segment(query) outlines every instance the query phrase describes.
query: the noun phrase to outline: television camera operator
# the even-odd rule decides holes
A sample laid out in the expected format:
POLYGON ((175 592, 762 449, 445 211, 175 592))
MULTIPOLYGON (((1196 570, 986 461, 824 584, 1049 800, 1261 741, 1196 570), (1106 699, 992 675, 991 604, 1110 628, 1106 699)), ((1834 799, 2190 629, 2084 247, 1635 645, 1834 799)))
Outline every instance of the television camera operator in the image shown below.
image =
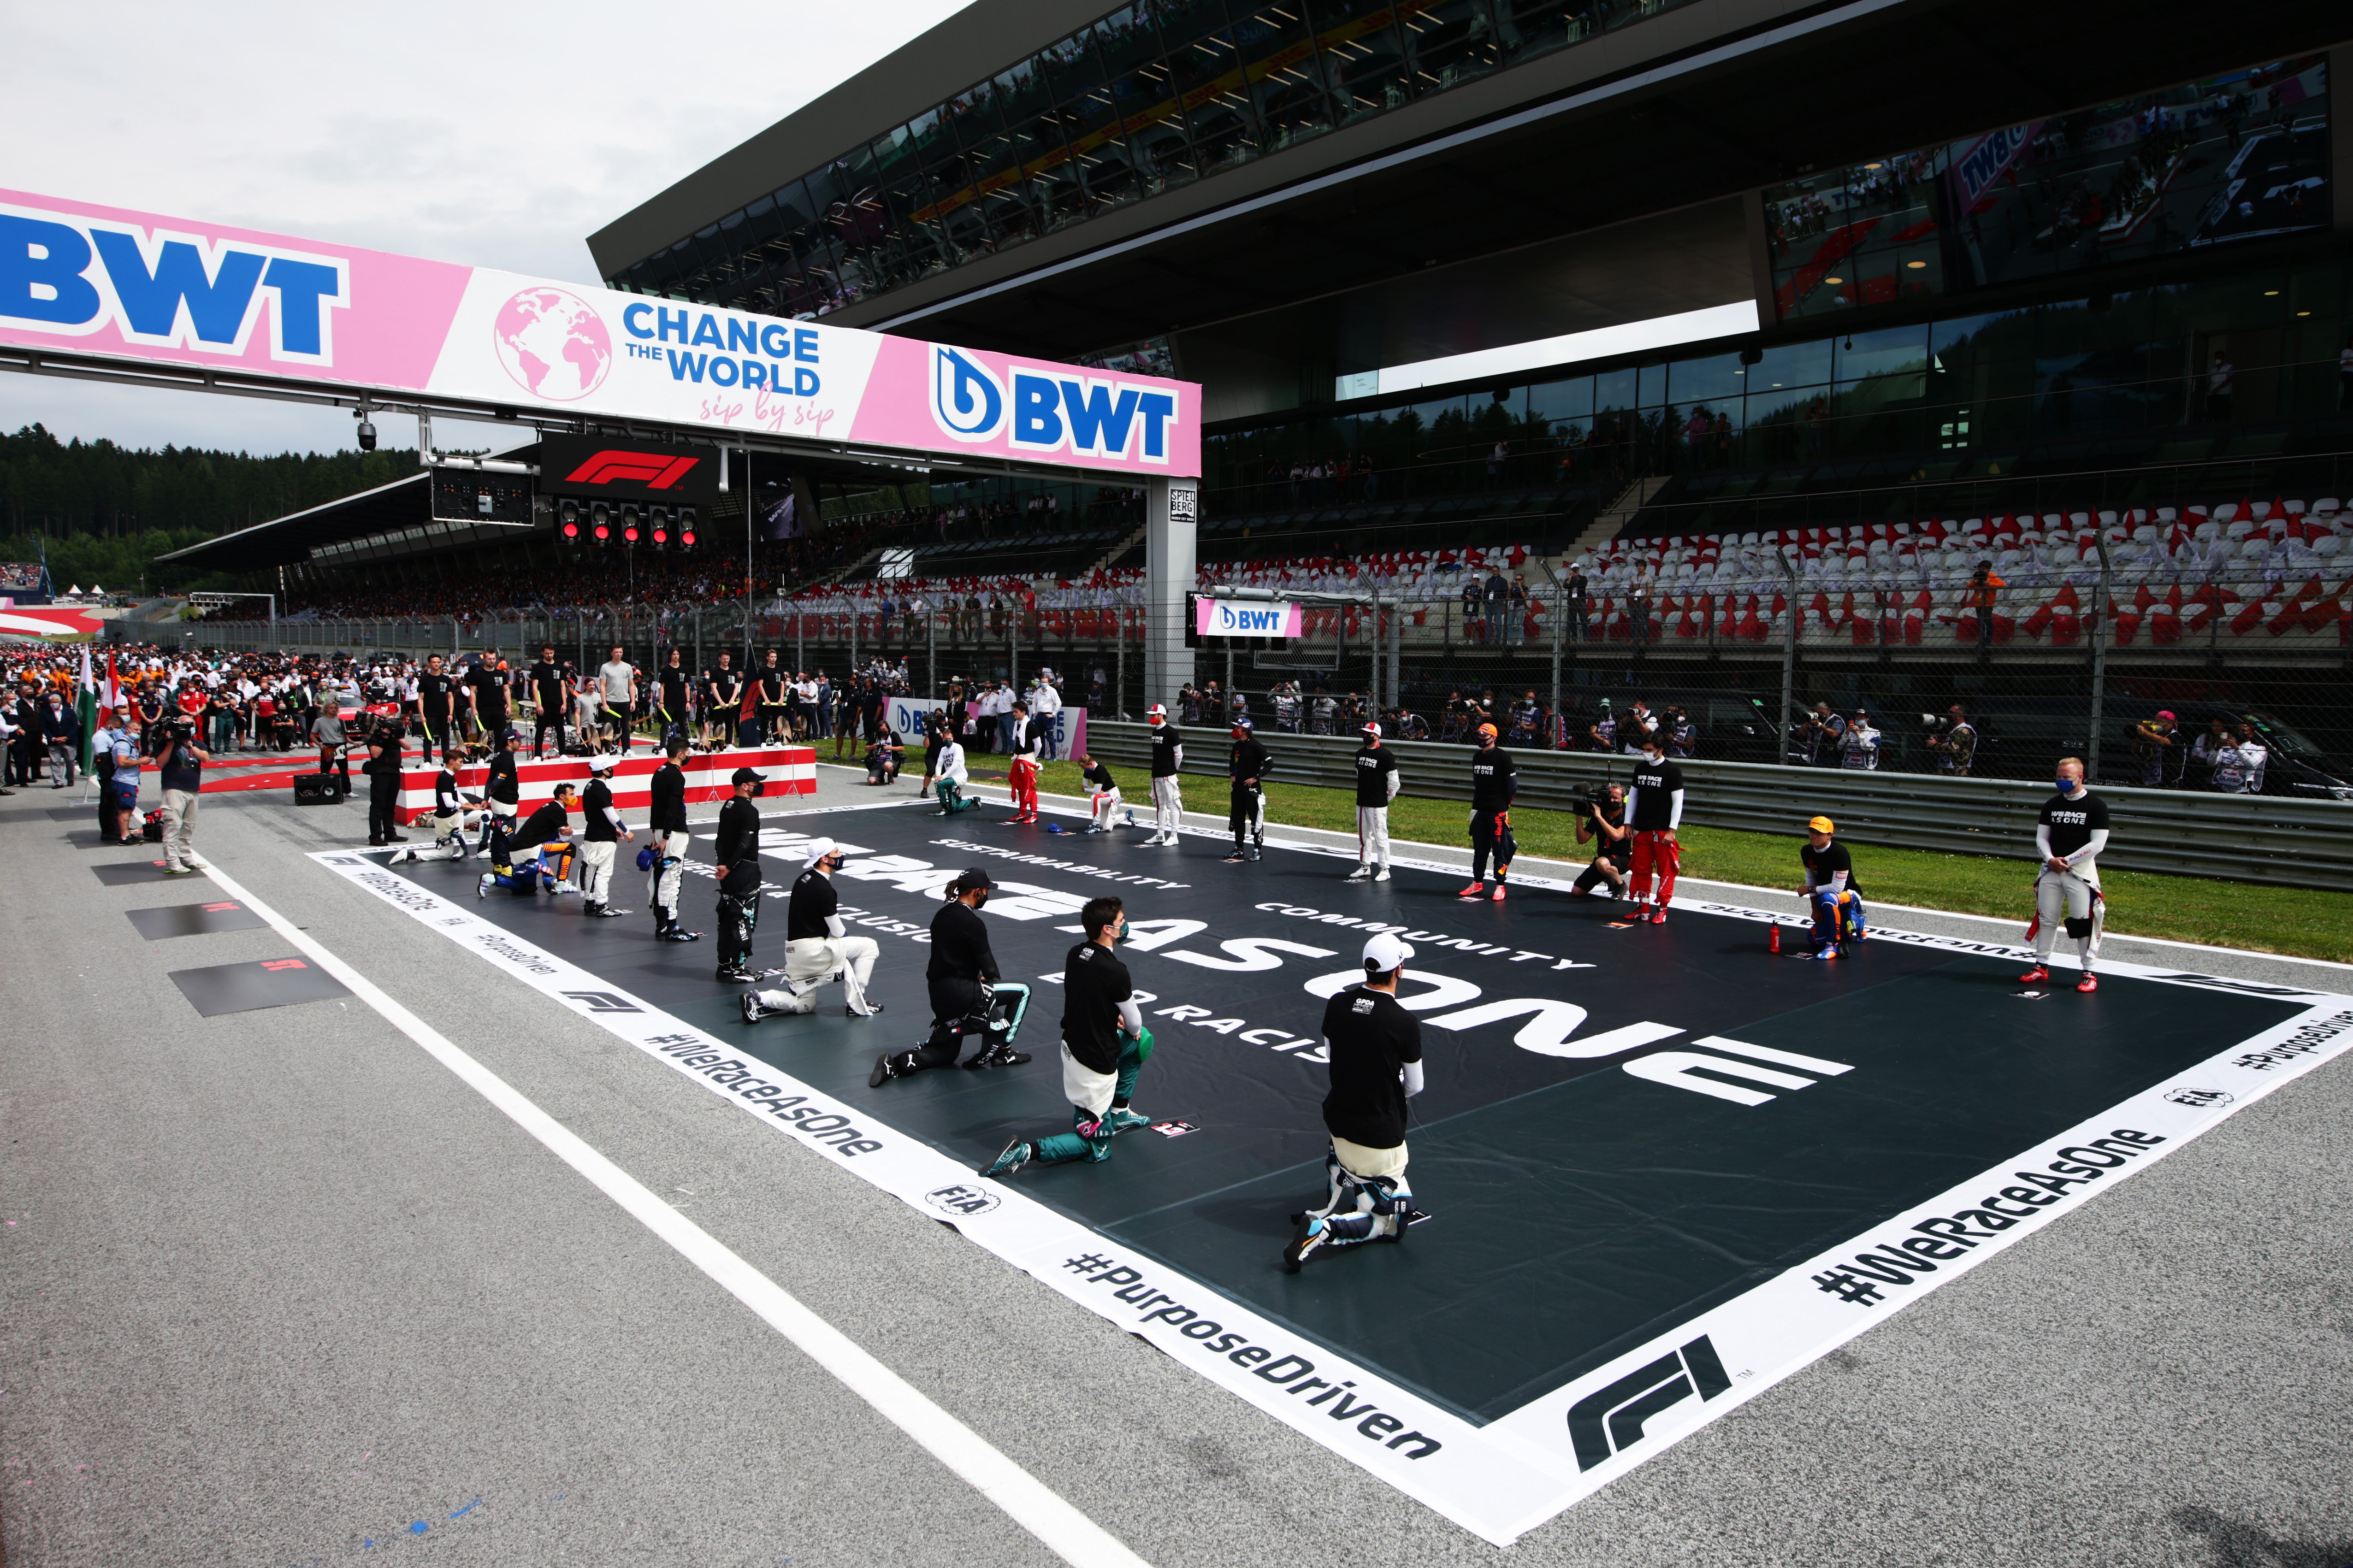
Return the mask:
POLYGON ((197 868, 192 850, 193 827, 201 791, 201 769, 211 756, 197 744, 195 719, 175 712, 159 723, 155 757, 162 794, 163 828, 162 842, 167 875, 191 874, 197 868))
POLYGON ((1595 884, 1607 884, 1613 896, 1624 897, 1631 860, 1632 840, 1626 825, 1623 786, 1613 782, 1591 784, 1578 806, 1575 830, 1577 844, 1593 844, 1593 858, 1572 885, 1572 896, 1591 896, 1595 884))
POLYGON ((1925 744, 1934 760, 1937 773, 1953 776, 1968 776, 1972 769, 1978 737, 1962 705, 1955 702, 1944 714, 1924 714, 1920 717, 1925 729, 1925 744))

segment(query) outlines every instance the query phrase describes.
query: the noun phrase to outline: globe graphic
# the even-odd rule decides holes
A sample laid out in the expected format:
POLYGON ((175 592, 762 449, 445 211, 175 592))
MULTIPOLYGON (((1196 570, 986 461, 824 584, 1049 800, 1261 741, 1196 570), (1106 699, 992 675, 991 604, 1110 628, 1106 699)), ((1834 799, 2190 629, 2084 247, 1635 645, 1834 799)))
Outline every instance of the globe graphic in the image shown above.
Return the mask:
POLYGON ((612 357, 611 337, 603 320, 586 301, 565 289, 542 286, 519 291, 501 307, 494 321, 494 341, 501 362, 515 383, 536 396, 559 401, 576 400, 593 392, 608 374, 612 357))

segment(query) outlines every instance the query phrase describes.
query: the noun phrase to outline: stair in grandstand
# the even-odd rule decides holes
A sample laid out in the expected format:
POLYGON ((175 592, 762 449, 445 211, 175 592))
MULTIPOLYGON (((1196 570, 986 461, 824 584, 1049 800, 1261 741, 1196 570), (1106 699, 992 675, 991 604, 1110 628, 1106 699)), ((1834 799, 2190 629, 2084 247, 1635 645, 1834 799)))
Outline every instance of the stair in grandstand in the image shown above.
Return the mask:
POLYGON ((1671 481, 1667 476, 1645 476, 1633 481, 1606 507, 1596 512, 1592 524, 1563 551, 1566 559, 1576 560, 1588 555, 1627 530, 1642 509, 1671 481))
POLYGON ((1140 523, 1092 563, 1091 571, 1108 571, 1123 565, 1142 566, 1145 563, 1144 549, 1149 530, 1148 522, 1140 523))

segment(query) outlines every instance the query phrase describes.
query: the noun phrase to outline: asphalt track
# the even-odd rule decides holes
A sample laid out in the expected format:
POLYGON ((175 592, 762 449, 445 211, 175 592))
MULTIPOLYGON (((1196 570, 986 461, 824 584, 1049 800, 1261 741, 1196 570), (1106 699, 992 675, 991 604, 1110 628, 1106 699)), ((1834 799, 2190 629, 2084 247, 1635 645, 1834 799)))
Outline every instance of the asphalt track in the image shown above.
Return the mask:
MULTIPOLYGON (((406 1552, 455 1563, 1047 1563, 1046 1549, 375 1013, 349 999, 198 1019, 167 971, 287 955, 287 940, 266 928, 142 942, 126 911, 198 899, 195 882, 102 886, 89 864, 140 857, 74 845, 38 790, 0 803, 13 864, 5 909, 17 942, 0 1047, 0 1539, 18 1563, 314 1563, 406 1552)), ((2292 1083, 1522 1539, 1510 1554, 1546 1563, 2345 1563, 2353 1561, 2348 1205, 2348 1068, 2340 1060, 2292 1083)), ((269 795, 206 802, 200 851, 1153 1564, 1487 1562, 1502 1554, 789 1142, 329 877, 301 854, 359 839, 359 808, 296 808, 269 795)), ((2343 972, 2205 953, 2199 969, 2343 988, 2343 972)), ((2182 951, 2113 942, 2111 956, 2184 965, 2182 951)), ((828 772, 819 800, 870 798, 828 772)))

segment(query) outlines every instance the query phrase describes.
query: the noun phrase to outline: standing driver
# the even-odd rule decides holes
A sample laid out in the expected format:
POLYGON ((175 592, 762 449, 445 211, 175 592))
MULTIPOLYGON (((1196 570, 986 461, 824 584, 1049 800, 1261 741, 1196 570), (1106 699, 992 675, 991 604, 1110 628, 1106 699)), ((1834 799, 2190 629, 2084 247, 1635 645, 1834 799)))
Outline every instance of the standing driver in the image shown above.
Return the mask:
POLYGON ((2094 970, 2105 910, 2095 860, 2110 836, 2108 807, 2084 786, 2082 760, 2071 756, 2059 762, 2055 793, 2039 812, 2036 842, 2041 865, 2035 883, 2036 914, 2028 932, 2037 955, 2035 964, 2020 978, 2021 984, 2040 984, 2051 978, 2048 964, 2062 923, 2077 944, 2082 974, 2074 989, 2088 994, 2097 990, 2094 970))

